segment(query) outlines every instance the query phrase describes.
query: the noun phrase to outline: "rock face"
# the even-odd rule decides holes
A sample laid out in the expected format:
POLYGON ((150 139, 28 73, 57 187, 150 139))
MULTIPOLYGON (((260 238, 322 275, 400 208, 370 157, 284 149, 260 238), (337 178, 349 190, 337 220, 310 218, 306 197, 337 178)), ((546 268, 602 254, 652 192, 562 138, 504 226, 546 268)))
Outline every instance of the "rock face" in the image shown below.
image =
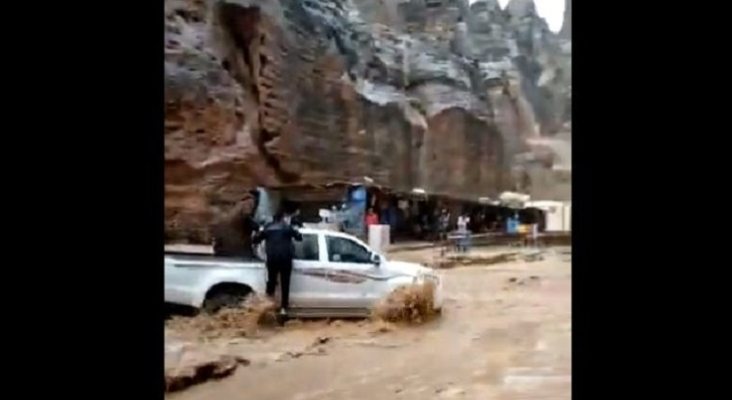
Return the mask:
POLYGON ((564 39, 571 39, 571 29, 572 21, 571 6, 572 0, 565 0, 565 8, 562 28, 559 33, 559 36, 564 39))
POLYGON ((165 371, 164 375, 165 383, 165 392, 173 392, 182 390, 194 385, 211 380, 219 379, 233 374, 239 365, 248 365, 249 361, 242 358, 213 353, 193 344, 175 342, 173 343, 166 343, 164 359, 165 371))
POLYGON ((495 0, 479 1, 469 5, 467 0, 301 0, 165 0, 165 128, 166 232, 173 238, 203 241, 212 221, 222 216, 255 185, 275 187, 357 180, 367 175, 380 185, 407 192, 415 187, 470 200, 517 188, 528 165, 551 163, 552 155, 542 156, 531 139, 572 128, 568 123, 571 42, 558 39, 537 14, 532 1, 512 0, 504 11, 495 0))

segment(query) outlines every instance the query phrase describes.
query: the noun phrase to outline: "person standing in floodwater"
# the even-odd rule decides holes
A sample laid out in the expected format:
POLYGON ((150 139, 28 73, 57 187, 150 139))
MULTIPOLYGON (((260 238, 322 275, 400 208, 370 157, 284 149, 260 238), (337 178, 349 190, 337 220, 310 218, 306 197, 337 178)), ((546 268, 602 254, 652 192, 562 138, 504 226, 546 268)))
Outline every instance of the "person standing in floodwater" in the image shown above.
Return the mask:
POLYGON ((267 296, 274 297, 278 277, 281 283, 281 295, 280 316, 286 317, 289 307, 289 303, 290 281, 293 267, 294 249, 294 245, 293 240, 298 241, 302 241, 302 235, 291 225, 285 222, 283 212, 278 212, 274 217, 274 221, 266 226, 256 234, 253 241, 255 245, 265 241, 266 265, 267 273, 266 292, 267 296))
POLYGON ((468 229, 468 225, 471 219, 465 214, 458 216, 457 225, 457 231, 460 236, 458 239, 457 248, 458 252, 467 252, 468 250, 470 237, 469 236, 470 233, 468 229))

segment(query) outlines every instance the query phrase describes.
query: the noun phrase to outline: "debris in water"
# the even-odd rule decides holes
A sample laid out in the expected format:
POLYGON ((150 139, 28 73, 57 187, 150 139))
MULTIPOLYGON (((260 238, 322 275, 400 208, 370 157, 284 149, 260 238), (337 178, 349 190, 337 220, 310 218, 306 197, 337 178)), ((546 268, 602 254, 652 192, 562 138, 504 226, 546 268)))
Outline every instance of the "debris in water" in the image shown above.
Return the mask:
POLYGON ((242 365, 247 366, 251 364, 251 361, 248 359, 244 358, 240 356, 234 356, 235 361, 239 364, 242 365))
POLYGON ((225 308, 214 314, 200 313, 193 317, 174 317, 166 322, 166 327, 179 332, 194 333, 198 338, 207 339, 226 337, 251 337, 255 335, 261 325, 273 325, 276 321, 275 311, 277 306, 270 299, 252 295, 240 307, 230 308, 225 308))
POLYGON ((292 319, 285 322, 285 327, 289 327, 287 328, 301 326, 303 325, 303 321, 299 319, 292 319))
POLYGON ((331 339, 330 337, 326 336, 322 336, 317 338, 315 344, 318 345, 324 344, 330 341, 331 339))
POLYGON ((377 320, 375 321, 374 322, 374 327, 371 332, 374 333, 385 333, 390 332, 394 330, 394 328, 393 324, 383 320, 377 320))
MULTIPOLYGON (((532 283, 537 283, 541 280, 539 276, 533 275, 527 278, 523 278, 511 277, 507 279, 507 283, 514 285, 521 286, 532 283)), ((508 287, 504 287, 504 290, 508 289, 508 287)))
POLYGON ((374 308, 372 315, 373 319, 389 322, 423 323, 438 314, 434 308, 434 284, 430 282, 426 283, 400 286, 388 295, 378 304, 374 308))

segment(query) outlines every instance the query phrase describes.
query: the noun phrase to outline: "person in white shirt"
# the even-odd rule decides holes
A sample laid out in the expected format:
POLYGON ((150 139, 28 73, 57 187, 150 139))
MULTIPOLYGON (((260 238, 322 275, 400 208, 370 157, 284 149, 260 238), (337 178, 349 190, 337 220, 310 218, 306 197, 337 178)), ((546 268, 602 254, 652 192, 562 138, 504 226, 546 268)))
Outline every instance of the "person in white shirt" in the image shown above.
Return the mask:
POLYGON ((470 219, 467 215, 463 214, 458 217, 457 224, 457 231, 460 236, 457 247, 458 252, 467 252, 469 245, 469 233, 468 226, 470 219))
POLYGON ((457 225, 459 231, 467 231, 468 224, 470 220, 469 216, 463 215, 458 216, 457 225))

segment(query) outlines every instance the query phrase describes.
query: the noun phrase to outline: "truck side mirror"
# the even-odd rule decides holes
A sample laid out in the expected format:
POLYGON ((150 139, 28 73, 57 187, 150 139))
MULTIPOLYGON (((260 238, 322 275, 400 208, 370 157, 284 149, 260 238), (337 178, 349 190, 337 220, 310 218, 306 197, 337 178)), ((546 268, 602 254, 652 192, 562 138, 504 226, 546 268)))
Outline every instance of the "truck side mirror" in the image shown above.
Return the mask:
POLYGON ((371 253, 370 258, 371 262, 375 265, 378 266, 380 265, 382 260, 381 259, 380 255, 376 253, 371 253))

